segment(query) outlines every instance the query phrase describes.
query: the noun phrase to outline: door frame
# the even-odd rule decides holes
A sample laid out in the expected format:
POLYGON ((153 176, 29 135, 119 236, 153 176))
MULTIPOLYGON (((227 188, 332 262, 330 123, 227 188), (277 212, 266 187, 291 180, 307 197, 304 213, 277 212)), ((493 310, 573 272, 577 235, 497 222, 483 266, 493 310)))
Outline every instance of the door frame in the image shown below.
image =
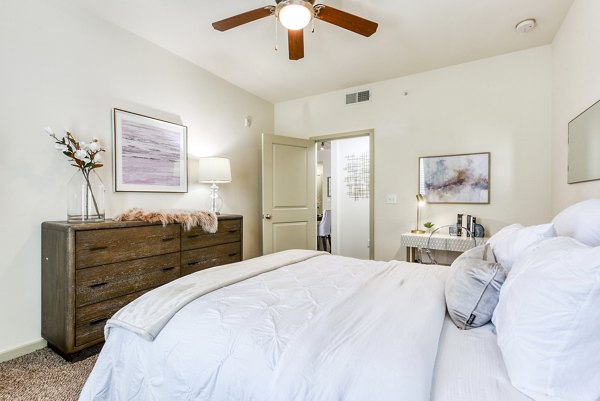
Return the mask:
MULTIPOLYGON (((369 259, 374 260, 375 251, 374 230, 375 226, 374 215, 374 198, 375 178, 374 147, 374 129, 366 129, 355 131, 323 135, 316 136, 307 138, 313 142, 314 147, 318 142, 360 137, 369 136, 369 195, 369 259)), ((316 209, 316 196, 315 198, 315 211, 316 209)), ((316 190, 316 179, 315 181, 315 192, 316 190)), ((317 158, 315 156, 315 164, 317 158)))

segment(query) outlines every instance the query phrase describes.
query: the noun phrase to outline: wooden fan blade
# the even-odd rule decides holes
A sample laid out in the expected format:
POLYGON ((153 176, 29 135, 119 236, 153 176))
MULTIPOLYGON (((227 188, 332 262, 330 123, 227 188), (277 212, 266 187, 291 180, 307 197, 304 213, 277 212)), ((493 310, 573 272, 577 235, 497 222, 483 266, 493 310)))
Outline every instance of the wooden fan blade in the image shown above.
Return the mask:
POLYGON ((374 22, 357 16, 331 7, 320 4, 314 7, 318 11, 317 18, 364 36, 368 37, 375 33, 378 27, 378 24, 374 22))
POLYGON ((212 23, 213 28, 220 31, 225 31, 250 22, 272 15, 274 10, 274 6, 267 6, 253 10, 234 16, 212 23))
POLYGON ((304 42, 303 37, 304 29, 300 29, 298 30, 288 30, 288 38, 289 60, 298 60, 304 58, 304 42))

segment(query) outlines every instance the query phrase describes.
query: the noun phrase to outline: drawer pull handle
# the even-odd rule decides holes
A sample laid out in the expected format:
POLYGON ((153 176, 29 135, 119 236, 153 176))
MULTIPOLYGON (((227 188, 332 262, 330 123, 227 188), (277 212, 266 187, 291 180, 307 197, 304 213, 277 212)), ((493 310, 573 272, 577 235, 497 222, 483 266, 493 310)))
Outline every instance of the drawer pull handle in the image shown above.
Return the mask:
POLYGON ((89 288, 96 288, 104 286, 108 284, 107 282, 104 282, 100 283, 89 285, 89 288))
POLYGON ((238 254, 236 253, 229 253, 228 256, 231 257, 235 256, 238 254))
POLYGON ((90 248, 90 251, 95 252, 93 251, 98 251, 103 250, 108 248, 108 246, 97 246, 99 247, 94 247, 90 248))
POLYGON ((207 259, 199 261, 191 262, 186 265, 190 266, 197 265, 201 263, 211 263, 220 261, 220 258, 218 257, 215 258, 207 259))
POLYGON ((190 238, 194 238, 199 237, 199 234, 190 234, 186 237, 190 238))
POLYGON ((164 238, 160 239, 164 242, 167 242, 175 240, 175 238, 173 237, 166 237, 168 238, 164 238))
POLYGON ((164 272, 170 271, 176 268, 174 267, 176 266, 172 266, 172 267, 163 268, 162 271, 166 271, 164 272))
POLYGON ((101 318, 89 322, 90 327, 91 326, 94 326, 105 322, 109 319, 107 318, 101 318))
POLYGON ((227 232, 231 233, 235 233, 239 230, 230 230, 227 232))

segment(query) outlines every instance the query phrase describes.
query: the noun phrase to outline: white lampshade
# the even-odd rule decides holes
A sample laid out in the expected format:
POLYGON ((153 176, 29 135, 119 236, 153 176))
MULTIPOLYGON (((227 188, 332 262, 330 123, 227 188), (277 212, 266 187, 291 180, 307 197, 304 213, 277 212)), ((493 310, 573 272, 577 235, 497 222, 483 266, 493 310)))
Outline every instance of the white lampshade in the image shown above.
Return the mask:
POLYGON ((215 157, 199 158, 199 175, 198 180, 202 183, 228 183, 232 181, 231 177, 230 160, 226 158, 215 157))
POLYGON ((277 16, 283 26, 290 30, 297 30, 302 29, 307 26, 313 17, 313 13, 314 13, 312 5, 308 2, 303 0, 289 0, 282 2, 278 5, 277 16))

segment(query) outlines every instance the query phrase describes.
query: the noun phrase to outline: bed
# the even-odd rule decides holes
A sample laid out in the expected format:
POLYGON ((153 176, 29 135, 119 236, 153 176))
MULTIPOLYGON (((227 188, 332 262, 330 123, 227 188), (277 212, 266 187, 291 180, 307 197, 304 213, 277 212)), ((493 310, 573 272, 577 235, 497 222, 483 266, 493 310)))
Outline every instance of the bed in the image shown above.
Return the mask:
POLYGON ((119 312, 107 325, 106 343, 80 396, 80 400, 348 400, 522 401, 531 400, 510 384, 491 324, 468 331, 459 330, 447 317, 444 296, 444 284, 449 271, 448 267, 428 266, 396 261, 387 262, 365 261, 311 251, 292 250, 200 272, 171 283, 145 295, 119 312))

